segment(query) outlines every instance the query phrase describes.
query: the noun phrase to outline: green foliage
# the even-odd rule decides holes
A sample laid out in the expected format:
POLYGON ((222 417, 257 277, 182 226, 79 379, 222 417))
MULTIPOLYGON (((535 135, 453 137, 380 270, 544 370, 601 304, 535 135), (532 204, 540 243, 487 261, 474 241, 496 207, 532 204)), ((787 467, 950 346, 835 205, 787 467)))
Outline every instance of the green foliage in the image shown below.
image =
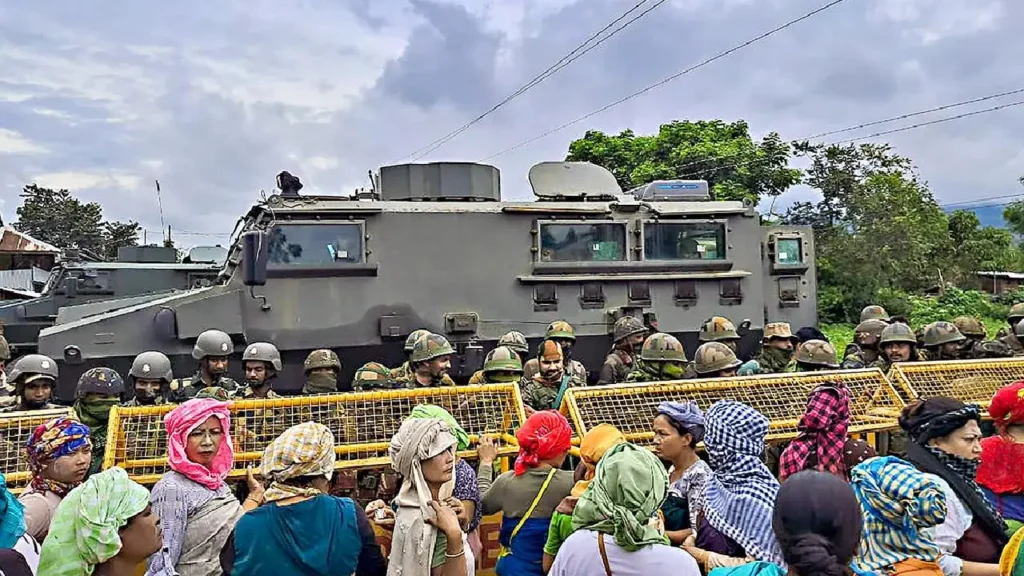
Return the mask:
POLYGON ((116 257, 118 246, 136 246, 141 228, 136 222, 103 221, 102 207, 96 202, 83 203, 65 189, 53 190, 32 184, 24 187, 22 195, 23 203, 17 209, 18 221, 13 225, 17 230, 61 248, 84 248, 110 258, 116 257))
POLYGON ((927 297, 913 296, 909 297, 912 307, 910 314, 911 323, 915 328, 935 321, 943 320, 948 321, 958 316, 972 316, 980 318, 1001 318, 1004 323, 1008 310, 1008 306, 993 301, 987 294, 972 290, 963 290, 953 287, 947 287, 939 297, 927 297))

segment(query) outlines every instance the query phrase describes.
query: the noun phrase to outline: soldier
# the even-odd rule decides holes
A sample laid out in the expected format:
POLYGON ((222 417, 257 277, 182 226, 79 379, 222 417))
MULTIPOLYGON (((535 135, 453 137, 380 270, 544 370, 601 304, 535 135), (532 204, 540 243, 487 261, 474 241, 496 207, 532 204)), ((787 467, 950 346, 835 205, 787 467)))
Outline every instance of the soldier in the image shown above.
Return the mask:
POLYGON ((9 377, 14 386, 14 395, 15 403, 4 408, 3 413, 42 410, 60 408, 55 404, 51 403, 52 395, 58 376, 58 370, 56 362, 47 356, 36 354, 29 354, 18 359, 9 369, 9 377))
POLYGON ((498 347, 504 346, 510 349, 517 354, 520 360, 521 364, 525 364, 528 360, 529 348, 526 338, 521 332, 512 330, 500 337, 496 345, 498 347))
POLYGON ((7 376, 5 370, 7 362, 10 361, 11 356, 9 344, 5 338, 0 334, 0 397, 5 396, 10 396, 13 392, 13 388, 8 386, 7 376))
POLYGON ((1017 328, 1022 325, 1021 320, 1024 315, 1024 303, 1016 304, 1011 308, 1008 320, 1011 327, 999 340, 1009 348, 1013 356, 1024 356, 1024 344, 1021 339, 1024 333, 1017 328))
POLYGON ((646 336, 647 328, 640 319, 630 316, 624 316, 615 323, 613 330, 613 347, 604 362, 599 375, 598 384, 611 384, 624 382, 635 365, 635 357, 637 350, 641 348, 646 336))
POLYGON ((862 309, 860 316, 860 322, 864 322, 868 320, 881 320, 888 323, 890 317, 887 311, 883 307, 876 305, 869 305, 862 309))
POLYGON ((105 451, 110 410, 122 400, 125 393, 125 386, 122 377, 115 371, 109 368, 100 367, 89 369, 79 378, 76 389, 74 408, 81 422, 89 426, 91 439, 93 446, 93 456, 87 477, 100 471, 105 451))
POLYGON ((1008 326, 1001 328, 996 335, 996 339, 1001 339, 1006 336, 1010 336, 1014 335, 1016 326, 1024 316, 1024 303, 1017 303, 1010 307, 1007 319, 1008 323, 1008 326))
MULTIPOLYGON (((557 342, 562 349, 566 371, 572 375, 576 380, 586 383, 588 379, 587 370, 581 362, 572 358, 572 350, 577 339, 573 328, 569 323, 562 320, 558 320, 551 323, 547 328, 544 338, 557 342)), ((541 370, 537 358, 532 358, 524 363, 524 379, 529 380, 541 370)))
POLYGON ((282 364, 280 352, 273 344, 265 342, 257 342, 248 345, 243 353, 242 360, 245 375, 244 387, 238 395, 245 399, 268 399, 279 398, 282 397, 272 390, 272 383, 282 369, 282 364))
POLYGON ((585 382, 581 382, 576 376, 567 372, 564 368, 564 358, 559 343, 553 340, 544 340, 539 345, 537 355, 540 371, 528 380, 524 375, 522 386, 523 401, 528 407, 527 413, 550 409, 559 409, 565 392, 567 388, 585 386, 585 382))
POLYGON ((468 384, 491 384, 520 382, 523 377, 524 371, 519 355, 509 347, 499 346, 487 354, 484 361, 482 370, 476 372, 470 380, 468 384))
POLYGON ((1012 357, 1012 351, 1001 341, 986 341, 986 330, 984 325, 976 318, 968 316, 961 316, 954 319, 953 323, 965 338, 960 349, 960 358, 967 359, 1002 358, 1012 357))
POLYGON ((170 383, 173 379, 171 363, 167 356, 157 351, 147 351, 136 356, 129 372, 129 379, 134 390, 134 397, 124 404, 128 407, 152 405, 158 405, 166 402, 170 383))
POLYGON ((925 326, 923 334, 924 354, 925 358, 932 361, 953 360, 958 359, 961 346, 966 339, 954 324, 942 321, 938 321, 925 326))
POLYGON ((644 341, 635 369, 626 378, 626 382, 640 382, 678 380, 684 376, 688 362, 683 346, 675 336, 664 333, 654 333, 644 341))
POLYGON ((715 342, 719 342, 724 344, 730 348, 734 354, 738 354, 738 343, 740 338, 734 324, 726 318, 720 316, 716 316, 711 318, 702 324, 698 336, 700 343, 715 342))
POLYGON ((792 358, 794 346, 799 341, 792 333, 789 323, 783 322, 773 322, 765 325, 761 351, 758 356, 742 365, 738 371, 741 376, 764 373, 780 373, 785 372, 792 358))
POLYGON ((230 393, 235 392, 239 387, 237 383, 227 375, 229 357, 233 350, 233 344, 229 335, 222 331, 214 329, 203 331, 199 336, 192 351, 192 357, 199 362, 199 369, 193 376, 174 380, 170 384, 170 392, 169 401, 175 403, 181 403, 196 396, 199 390, 207 387, 216 386, 223 388, 230 393))
POLYGON ((306 395, 338 393, 338 379, 342 366, 336 353, 327 349, 319 349, 311 352, 304 361, 304 372, 307 380, 301 392, 306 395))
POLYGON ((734 377, 741 363, 732 349, 722 342, 707 342, 699 347, 695 353, 693 367, 699 378, 734 377))
POLYGON ((837 361, 835 349, 830 342, 822 340, 808 340, 799 347, 794 354, 795 372, 807 372, 839 369, 839 364, 837 361))
POLYGON ((375 362, 369 362, 357 369, 354 375, 352 386, 353 391, 360 391, 378 388, 395 388, 393 377, 390 369, 379 363, 375 362))
POLYGON ((400 387, 405 388, 453 386, 454 382, 447 375, 454 351, 447 339, 443 336, 431 333, 418 339, 414 344, 409 363, 409 371, 400 378, 395 378, 396 384, 400 387))
POLYGON ((854 341, 846 347, 841 368, 845 370, 856 369, 863 369, 878 359, 879 355, 878 345, 882 332, 888 325, 885 321, 878 319, 869 319, 862 322, 855 327, 854 341))
POLYGON ((900 362, 916 361, 921 359, 917 349, 917 341, 914 331, 904 323, 892 323, 884 329, 879 340, 879 346, 881 353, 878 359, 872 363, 870 367, 878 367, 887 373, 893 363, 900 362))
POLYGON ((411 355, 416 341, 420 338, 430 334, 431 332, 425 329, 417 329, 410 333, 407 338, 403 347, 403 350, 406 356, 406 361, 400 366, 391 369, 391 375, 394 380, 402 380, 406 379, 411 371, 409 367, 411 355))

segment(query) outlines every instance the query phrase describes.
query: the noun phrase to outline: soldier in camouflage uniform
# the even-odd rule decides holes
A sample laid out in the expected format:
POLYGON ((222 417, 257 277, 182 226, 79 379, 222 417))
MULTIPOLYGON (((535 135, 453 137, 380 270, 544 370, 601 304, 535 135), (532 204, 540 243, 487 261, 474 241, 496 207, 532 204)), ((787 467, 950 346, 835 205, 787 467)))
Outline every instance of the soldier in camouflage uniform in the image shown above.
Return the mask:
POLYGON ((56 404, 51 403, 53 393, 58 377, 58 370, 56 362, 48 356, 37 354, 30 354, 20 358, 8 368, 8 375, 14 387, 13 402, 1 411, 5 413, 43 410, 59 408, 56 404))
POLYGON ((798 340, 792 333, 790 325, 784 321, 765 324, 761 351, 758 356, 742 365, 738 371, 738 375, 742 376, 765 373, 781 373, 786 371, 793 354, 794 347, 798 340))
POLYGON ((928 360, 935 361, 955 360, 959 359, 959 355, 962 344, 966 339, 954 324, 943 321, 937 321, 925 326, 923 330, 924 357, 928 360))
POLYGON ((876 305, 870 305, 862 309, 859 322, 864 322, 868 320, 881 320, 887 323, 889 322, 890 317, 888 313, 883 307, 876 305))
POLYGON ((880 356, 871 366, 881 368, 883 372, 887 373, 893 363, 900 362, 918 361, 922 359, 917 349, 917 339, 915 333, 908 325, 901 323, 892 323, 884 329, 879 340, 880 356))
POLYGON ((613 347, 605 360, 600 372, 597 384, 602 385, 624 382, 629 374, 635 367, 635 358, 645 339, 647 332, 647 328, 640 319, 631 316, 624 316, 616 321, 613 330, 613 347))
POLYGON ((304 361, 304 370, 306 381, 301 394, 307 395, 338 393, 338 377, 342 368, 340 361, 336 353, 327 349, 319 349, 311 352, 304 361))
POLYGON ((474 374, 469 381, 469 385, 508 383, 518 382, 522 380, 524 372, 520 357, 517 353, 510 348, 503 346, 499 346, 486 355, 482 369, 474 374))
MULTIPOLYGON (((738 344, 741 339, 734 324, 725 317, 715 316, 702 323, 698 335, 698 339, 701 344, 709 342, 718 342, 723 344, 730 348, 736 356, 738 353, 738 344)), ((700 377, 694 367, 694 363, 691 362, 687 367, 683 378, 687 379, 691 379, 700 377)))
POLYGON ((248 345, 243 353, 242 360, 245 375, 244 387, 235 395, 245 399, 268 399, 279 398, 282 397, 272 390, 272 383, 282 369, 282 364, 280 352, 273 344, 265 342, 257 342, 248 345))
POLYGON ((835 348, 829 342, 821 340, 808 340, 799 347, 794 354, 793 359, 795 370, 797 372, 807 372, 827 370, 835 370, 839 368, 839 364, 837 361, 835 348))
POLYGON ((496 347, 504 346, 510 349, 518 355, 521 364, 525 364, 528 360, 529 352, 530 354, 528 343, 525 336, 521 332, 512 330, 501 336, 497 342, 496 347))
POLYGON ((451 365, 451 358, 455 353, 449 342, 444 336, 432 333, 418 339, 414 344, 409 363, 409 371, 400 377, 395 377, 395 382, 398 387, 405 388, 453 386, 454 382, 446 375, 451 365))
POLYGON ((1019 329, 1024 323, 1020 322, 1022 318, 1021 314, 1024 314, 1024 303, 1013 305, 1008 318, 1008 322, 1012 327, 998 340, 1008 347, 1013 356, 1024 356, 1024 331, 1019 329))
POLYGON ((645 340, 638 358, 635 368, 626 378, 626 382, 641 382, 679 380, 684 376, 688 362, 683 346, 675 336, 664 333, 654 333, 645 340))
POLYGON ((100 472, 105 450, 110 410, 121 402, 126 391, 123 379, 117 372, 109 368, 102 367, 89 369, 79 378, 76 388, 74 409, 80 421, 90 427, 90 436, 93 446, 93 456, 87 477, 100 472))
POLYGON ((1007 319, 1008 325, 1001 328, 996 335, 996 339, 1001 339, 1006 336, 1015 334, 1016 325, 1024 318, 1024 303, 1017 303, 1010 307, 1007 319))
POLYGON ((863 321, 855 327, 854 341, 846 347, 841 368, 845 370, 862 369, 876 361, 879 357, 878 346, 881 334, 888 325, 885 321, 878 319, 869 319, 863 321))
POLYGON ((404 344, 403 349, 407 360, 400 366, 390 369, 392 378, 396 380, 402 380, 406 379, 411 371, 409 362, 415 342, 420 338, 430 334, 431 332, 425 329, 418 329, 413 331, 408 335, 404 344))
POLYGON ((698 378, 735 377, 741 362, 731 348, 721 342, 708 342, 703 344, 696 350, 693 365, 698 378))
MULTIPOLYGON (((588 372, 582 363, 572 358, 572 350, 577 338, 573 327, 565 321, 558 320, 551 323, 547 328, 544 338, 558 343, 562 350, 566 372, 572 375, 576 380, 586 383, 588 379, 588 372)), ((531 380, 540 370, 537 358, 531 358, 524 363, 524 380, 531 380)))
POLYGON ((227 375, 229 357, 233 350, 233 344, 229 335, 222 331, 211 329, 203 332, 199 335, 192 352, 192 357, 200 363, 198 371, 193 376, 173 380, 170 384, 169 402, 180 403, 195 397, 199 390, 207 387, 218 386, 223 388, 230 393, 235 392, 239 387, 237 383, 227 375))
POLYGON ((354 375, 352 383, 352 389, 357 392, 372 389, 386 389, 395 388, 391 370, 385 366, 376 362, 369 362, 357 369, 354 375))
POLYGON ((565 391, 571 387, 586 386, 579 379, 564 369, 564 360, 560 346, 555 340, 544 340, 539 345, 537 355, 540 371, 529 379, 524 378, 521 385, 524 404, 528 406, 530 411, 536 410, 559 409, 565 391))
POLYGON ((954 319, 953 323, 965 338, 960 348, 960 358, 965 359, 1007 358, 1012 356, 1012 352, 1004 343, 997 341, 986 341, 986 329, 982 322, 976 318, 968 316, 961 316, 954 319))
POLYGON ((167 356, 157 351, 147 351, 136 356, 129 372, 129 380, 134 391, 134 397, 123 405, 129 407, 165 404, 170 383, 173 379, 171 363, 167 356))

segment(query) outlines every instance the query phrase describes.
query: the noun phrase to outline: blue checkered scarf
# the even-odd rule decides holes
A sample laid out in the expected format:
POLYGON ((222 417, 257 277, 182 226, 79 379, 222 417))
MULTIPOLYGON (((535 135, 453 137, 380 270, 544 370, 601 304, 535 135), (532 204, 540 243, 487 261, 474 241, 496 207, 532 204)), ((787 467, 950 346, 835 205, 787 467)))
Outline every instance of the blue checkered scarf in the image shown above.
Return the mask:
POLYGON ((705 414, 706 424, 705 445, 713 471, 706 488, 705 515, 711 526, 743 547, 745 553, 757 560, 786 566, 772 528, 772 519, 779 483, 760 459, 765 447, 764 441, 770 424, 767 418, 749 406, 730 400, 723 400, 714 404, 705 414))

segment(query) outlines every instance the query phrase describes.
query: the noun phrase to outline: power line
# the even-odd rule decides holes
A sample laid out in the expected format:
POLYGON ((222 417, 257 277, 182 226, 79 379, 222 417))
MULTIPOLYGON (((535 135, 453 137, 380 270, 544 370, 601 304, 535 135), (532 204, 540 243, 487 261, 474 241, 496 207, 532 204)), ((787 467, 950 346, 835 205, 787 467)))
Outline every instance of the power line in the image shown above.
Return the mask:
POLYGON ((588 38, 567 54, 525 84, 483 113, 456 129, 403 157, 399 161, 411 157, 414 161, 425 156, 453 139, 487 116, 544 81, 638 20, 664 3, 667 0, 657 0, 656 3, 620 26, 596 42, 587 46, 605 32, 637 10, 650 0, 640 0, 637 4, 588 38))
POLYGON ((834 0, 820 7, 797 18, 770 30, 688 68, 645 87, 602 107, 534 137, 479 160, 484 162, 513 151, 561 131, 569 127, 622 104, 630 100, 677 79, 755 43, 771 36, 796 24, 841 3, 846 0, 834 0))
MULTIPOLYGON (((993 200, 1011 198, 1016 198, 1024 196, 1024 192, 1013 194, 979 198, 971 200, 954 202, 939 204, 940 206, 945 207, 964 205, 993 200)), ((1000 205, 999 203, 994 205, 1000 205)))

